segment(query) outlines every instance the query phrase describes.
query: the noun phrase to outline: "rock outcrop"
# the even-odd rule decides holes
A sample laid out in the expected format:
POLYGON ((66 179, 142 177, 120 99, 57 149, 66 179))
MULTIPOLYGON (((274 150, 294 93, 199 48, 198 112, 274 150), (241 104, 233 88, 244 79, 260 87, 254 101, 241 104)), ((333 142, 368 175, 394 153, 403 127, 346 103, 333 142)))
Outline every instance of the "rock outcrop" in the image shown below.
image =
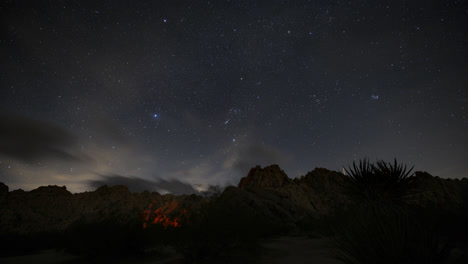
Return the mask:
POLYGON ((409 198, 409 202, 416 205, 424 207, 441 208, 448 210, 452 210, 463 207, 468 210, 468 178, 458 179, 445 179, 435 176, 433 176, 426 172, 417 171, 414 178, 415 184, 418 188, 414 192, 409 198))
POLYGON ((143 222, 143 213, 151 204, 162 206, 168 201, 174 201, 179 205, 189 210, 196 210, 203 200, 209 199, 194 195, 185 195, 175 196, 170 194, 162 195, 156 192, 130 193, 126 186, 119 185, 111 187, 103 186, 94 191, 74 194, 67 191, 65 187, 52 186, 42 187, 28 192, 17 190, 7 193, 5 201, 0 210, 0 233, 25 233, 62 231, 78 220, 90 222, 107 220, 111 219, 118 223, 128 223, 137 220, 143 222))
POLYGON ((282 200, 287 200, 295 205, 289 207, 299 211, 304 211, 314 214, 328 214, 346 205, 347 202, 345 197, 339 190, 340 186, 344 183, 345 177, 343 174, 325 169, 321 168, 317 168, 299 179, 291 179, 280 169, 278 165, 274 165, 263 168, 257 167, 251 169, 247 177, 242 178, 238 186, 240 189, 244 189, 255 194, 258 198, 269 199, 277 203, 282 200))
MULTIPOLYGON (((122 223, 126 223, 137 220, 150 225, 157 212, 189 215, 197 211, 205 204, 215 202, 222 208, 242 208, 252 213, 253 217, 259 216, 284 226, 293 227, 304 218, 330 214, 341 208, 345 208, 349 203, 340 190, 346 180, 346 176, 341 173, 321 168, 317 168, 300 178, 290 179, 277 164, 263 168, 258 166, 251 169, 247 176, 240 180, 238 187, 227 187, 219 197, 203 197, 199 195, 164 195, 154 192, 131 193, 126 186, 119 185, 110 187, 103 186, 92 192, 72 194, 65 187, 51 186, 43 187, 27 192, 22 190, 8 191, 8 186, 0 182, 0 233, 26 233, 63 231, 73 223, 84 220, 89 221, 110 220, 122 223)), ((458 180, 442 179, 423 172, 416 172, 415 180, 420 188, 408 199, 411 203, 422 206, 438 207, 448 209, 466 208, 468 201, 468 179, 458 180)), ((164 215, 164 219, 171 220, 170 215, 164 215)))
POLYGON ((251 169, 247 176, 248 177, 243 177, 238 185, 239 188, 245 188, 250 186, 264 188, 279 188, 288 184, 292 181, 286 174, 278 165, 272 165, 262 169, 259 165, 251 169))

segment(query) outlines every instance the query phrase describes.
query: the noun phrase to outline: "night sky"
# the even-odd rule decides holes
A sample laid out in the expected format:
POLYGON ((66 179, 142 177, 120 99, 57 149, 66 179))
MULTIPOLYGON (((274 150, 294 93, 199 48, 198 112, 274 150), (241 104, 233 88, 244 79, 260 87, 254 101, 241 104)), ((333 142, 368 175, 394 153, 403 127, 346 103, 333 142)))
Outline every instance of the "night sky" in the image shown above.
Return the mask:
POLYGON ((443 178, 468 177, 468 119, 467 14, 465 1, 165 1, 114 1, 1 1, 0 78, 0 180, 14 189, 30 190, 42 185, 66 185, 71 192, 94 190, 99 184, 124 182, 129 185, 143 183, 155 190, 176 192, 177 187, 236 184, 252 166, 278 164, 291 177, 298 177, 319 166, 338 171, 360 158, 397 160, 443 178))

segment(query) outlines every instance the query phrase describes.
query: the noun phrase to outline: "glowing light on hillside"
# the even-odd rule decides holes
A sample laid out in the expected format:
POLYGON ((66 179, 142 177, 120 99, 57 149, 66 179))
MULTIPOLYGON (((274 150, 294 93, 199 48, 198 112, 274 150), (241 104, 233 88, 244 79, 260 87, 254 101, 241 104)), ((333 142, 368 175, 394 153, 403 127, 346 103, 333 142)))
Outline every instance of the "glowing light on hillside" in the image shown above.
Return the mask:
POLYGON ((181 208, 180 207, 177 201, 173 200, 174 201, 167 202, 162 206, 156 209, 152 209, 156 206, 156 202, 151 203, 148 209, 144 210, 143 215, 144 222, 143 224, 143 228, 147 228, 151 225, 161 225, 165 228, 174 227, 179 227, 183 224, 187 222, 189 216, 189 212, 185 209, 181 208))

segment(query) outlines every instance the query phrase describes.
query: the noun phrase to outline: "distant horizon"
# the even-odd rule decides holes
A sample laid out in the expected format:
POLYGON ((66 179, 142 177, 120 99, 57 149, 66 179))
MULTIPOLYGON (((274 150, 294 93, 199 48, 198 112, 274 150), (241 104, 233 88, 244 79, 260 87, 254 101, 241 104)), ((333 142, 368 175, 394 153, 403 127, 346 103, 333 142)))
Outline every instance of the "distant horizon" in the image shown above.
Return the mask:
MULTIPOLYGON (((89 188, 85 190, 75 191, 69 189, 66 185, 54 184, 49 184, 39 185, 35 187, 29 189, 25 189, 21 188, 11 189, 11 186, 5 182, 0 181, 0 183, 4 184, 9 188, 9 192, 17 190, 22 190, 28 192, 43 187, 55 186, 58 187, 65 187, 67 191, 73 194, 88 192, 93 192, 100 188, 105 186, 109 187, 118 186, 124 186, 128 188, 131 193, 140 193, 145 191, 161 193, 159 194, 163 195, 168 194, 177 195, 188 194, 186 193, 175 193, 165 190, 160 191, 156 190, 147 189, 135 191, 132 191, 130 187, 124 183, 112 183, 112 181, 107 182, 107 183, 103 181, 103 184, 99 185, 88 185, 89 188)), ((147 183, 151 186, 152 185, 157 185, 158 181, 172 182, 176 182, 182 185, 188 185, 194 190, 193 194, 200 194, 208 190, 209 187, 219 187, 222 191, 227 187, 232 186, 237 187, 241 179, 242 178, 248 176, 249 171, 245 175, 239 178, 238 183, 229 183, 224 185, 214 184, 188 184, 183 182, 176 179, 159 179, 152 181, 131 176, 129 176, 123 180, 133 179, 138 181, 142 181, 147 183)), ((304 174, 293 177, 289 176, 287 172, 278 164, 270 164, 272 165, 263 166, 257 165, 252 167, 252 169, 259 166, 263 169, 272 166, 277 165, 280 169, 284 171, 288 178, 293 179, 299 179, 305 176, 316 169, 325 169, 329 171, 338 173, 343 174, 343 172, 329 169, 322 167, 316 167, 304 174)), ((435 175, 427 171, 423 170, 413 170, 410 175, 413 176, 417 172, 428 173, 429 175, 443 179, 458 180, 468 179, 468 177, 454 178, 446 178, 439 175, 435 175)))

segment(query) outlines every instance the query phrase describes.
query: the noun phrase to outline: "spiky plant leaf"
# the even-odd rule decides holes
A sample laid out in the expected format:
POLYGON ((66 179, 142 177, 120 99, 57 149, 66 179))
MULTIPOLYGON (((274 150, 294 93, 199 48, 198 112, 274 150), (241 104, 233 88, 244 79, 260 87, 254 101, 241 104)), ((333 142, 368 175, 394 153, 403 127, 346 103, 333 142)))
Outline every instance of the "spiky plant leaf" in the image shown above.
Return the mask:
POLYGON ((347 172, 348 180, 343 189, 345 194, 353 201, 358 204, 374 207, 392 207, 404 204, 404 198, 414 189, 412 176, 410 176, 413 168, 408 169, 406 165, 399 164, 395 158, 393 163, 378 160, 375 164, 366 159, 362 159, 359 163, 353 162, 352 166, 348 166, 347 172))

